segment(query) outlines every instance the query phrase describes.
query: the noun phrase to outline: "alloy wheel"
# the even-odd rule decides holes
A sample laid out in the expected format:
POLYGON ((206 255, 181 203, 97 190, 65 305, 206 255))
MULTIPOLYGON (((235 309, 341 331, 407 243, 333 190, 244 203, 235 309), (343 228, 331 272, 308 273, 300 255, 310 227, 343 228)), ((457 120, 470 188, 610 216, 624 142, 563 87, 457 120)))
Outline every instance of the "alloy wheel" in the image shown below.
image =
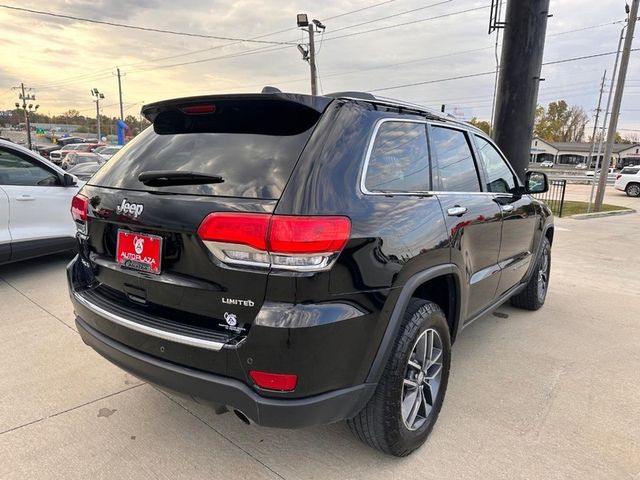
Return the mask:
POLYGON ((545 299, 547 291, 548 286, 549 272, 549 252, 546 248, 542 254, 540 265, 538 272, 538 298, 541 302, 545 299))
POLYGON ((405 427, 412 431, 419 429, 427 420, 437 400, 440 387, 443 368, 443 342, 435 329, 426 329, 417 339, 410 354, 403 381, 401 403, 401 414, 405 427))

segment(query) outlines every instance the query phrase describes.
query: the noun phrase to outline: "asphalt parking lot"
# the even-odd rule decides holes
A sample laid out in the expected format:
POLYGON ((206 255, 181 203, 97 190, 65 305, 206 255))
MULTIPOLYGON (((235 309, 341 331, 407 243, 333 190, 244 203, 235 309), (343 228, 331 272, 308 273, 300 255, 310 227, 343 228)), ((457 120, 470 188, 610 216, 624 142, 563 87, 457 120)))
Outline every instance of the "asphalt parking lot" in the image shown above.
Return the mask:
POLYGON ((205 406, 167 395, 116 368, 83 344, 75 330, 73 313, 68 300, 64 267, 70 256, 61 255, 0 267, 0 479, 166 478, 319 479, 326 478, 515 479, 640 479, 640 250, 635 243, 640 229, 640 214, 584 220, 560 219, 556 224, 550 292, 543 310, 528 313, 504 306, 467 328, 454 346, 450 384, 442 414, 427 444, 405 460, 387 457, 357 442, 343 424, 290 431, 246 426, 231 414, 217 416, 205 406))

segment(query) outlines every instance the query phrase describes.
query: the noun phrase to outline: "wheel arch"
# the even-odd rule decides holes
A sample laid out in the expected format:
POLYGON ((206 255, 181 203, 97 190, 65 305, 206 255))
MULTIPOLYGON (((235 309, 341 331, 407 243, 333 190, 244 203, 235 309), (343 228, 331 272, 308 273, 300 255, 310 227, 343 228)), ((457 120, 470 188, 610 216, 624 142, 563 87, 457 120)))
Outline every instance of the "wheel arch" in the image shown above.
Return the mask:
POLYGON ((404 314, 411 299, 416 297, 431 301, 439 305, 445 313, 450 331, 452 344, 460 328, 460 316, 462 301, 462 287, 460 271, 455 264, 442 264, 418 273, 409 278, 401 289, 390 317, 385 331, 367 378, 366 382, 378 382, 390 355, 394 340, 400 330, 404 314))

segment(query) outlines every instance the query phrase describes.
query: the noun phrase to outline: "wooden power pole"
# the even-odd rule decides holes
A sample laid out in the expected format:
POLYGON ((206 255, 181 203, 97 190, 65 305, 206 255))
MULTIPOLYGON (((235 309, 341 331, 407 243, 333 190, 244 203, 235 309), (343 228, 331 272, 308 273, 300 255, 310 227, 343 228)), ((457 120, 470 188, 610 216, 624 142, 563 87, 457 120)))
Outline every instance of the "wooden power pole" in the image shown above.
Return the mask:
POLYGON ((549 6, 550 0, 508 0, 504 29, 495 117, 494 133, 493 137, 521 179, 528 165, 537 103, 538 85, 540 80, 549 6))

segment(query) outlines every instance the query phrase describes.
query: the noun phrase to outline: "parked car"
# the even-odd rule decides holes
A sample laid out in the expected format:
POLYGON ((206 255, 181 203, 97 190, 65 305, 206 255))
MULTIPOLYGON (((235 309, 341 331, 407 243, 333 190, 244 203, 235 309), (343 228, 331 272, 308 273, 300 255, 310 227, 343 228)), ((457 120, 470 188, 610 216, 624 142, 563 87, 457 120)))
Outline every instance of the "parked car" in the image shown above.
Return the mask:
POLYGON ((69 214, 69 204, 83 183, 35 153, 16 144, 0 140, 0 264, 16 261, 75 248, 76 227, 69 214))
POLYGON ((96 162, 101 163, 105 161, 97 154, 90 152, 71 151, 67 154, 62 162, 61 166, 65 171, 70 167, 83 163, 96 162))
POLYGON ((278 93, 209 96, 165 101, 146 105, 142 113, 152 124, 95 174, 73 200, 72 213, 78 228, 79 254, 68 266, 69 286, 79 332, 85 342, 109 360, 144 380, 217 404, 217 413, 230 409, 245 422, 292 428, 346 420, 357 437, 372 446, 397 457, 409 454, 425 441, 436 421, 443 402, 450 371, 451 345, 465 326, 508 300, 517 307, 536 310, 544 304, 549 281, 553 220, 548 206, 530 195, 548 189, 546 174, 530 170, 522 183, 491 139, 478 128, 420 107, 358 93, 319 96, 278 93))
POLYGON ((67 173, 72 174, 80 180, 86 181, 90 179, 104 164, 104 162, 87 162, 85 163, 80 163, 70 167, 67 171, 67 173))
POLYGON ((39 146, 37 149, 38 153, 43 157, 47 159, 50 159, 50 155, 52 151, 58 150, 61 148, 57 145, 48 145, 44 146, 39 146))
POLYGON ((70 144, 57 151, 52 151, 50 154, 50 159, 55 163, 59 165, 64 164, 65 157, 71 152, 90 152, 94 151, 98 147, 104 146, 104 144, 79 143, 77 144, 70 144))
POLYGON ((640 197, 640 166, 628 167, 624 167, 616 177, 616 180, 614 185, 617 190, 623 191, 630 197, 640 197))
POLYGON ((57 165, 61 165, 62 161, 66 154, 77 149, 79 146, 84 145, 81 143, 77 143, 73 144, 68 144, 58 149, 49 152, 49 158, 53 163, 57 165))
POLYGON ((93 151, 96 153, 101 156, 104 160, 108 160, 112 158, 115 154, 119 152, 122 147, 121 145, 115 145, 111 146, 103 146, 93 151))
POLYGON ((63 146, 71 144, 82 143, 85 141, 82 137, 76 137, 68 136, 70 137, 66 137, 58 138, 56 140, 58 144, 58 145, 63 146))
MULTIPOLYGON (((610 168, 608 172, 608 177, 612 177, 615 176, 616 172, 614 168, 610 168)), ((588 170, 590 171, 586 171, 585 174, 586 176, 593 177, 594 175, 594 170, 588 170)), ((595 174, 599 176, 601 171, 602 170, 598 169, 595 174)))
POLYGON ((553 168, 554 164, 553 161, 545 161, 541 163, 540 166, 546 168, 553 168))

